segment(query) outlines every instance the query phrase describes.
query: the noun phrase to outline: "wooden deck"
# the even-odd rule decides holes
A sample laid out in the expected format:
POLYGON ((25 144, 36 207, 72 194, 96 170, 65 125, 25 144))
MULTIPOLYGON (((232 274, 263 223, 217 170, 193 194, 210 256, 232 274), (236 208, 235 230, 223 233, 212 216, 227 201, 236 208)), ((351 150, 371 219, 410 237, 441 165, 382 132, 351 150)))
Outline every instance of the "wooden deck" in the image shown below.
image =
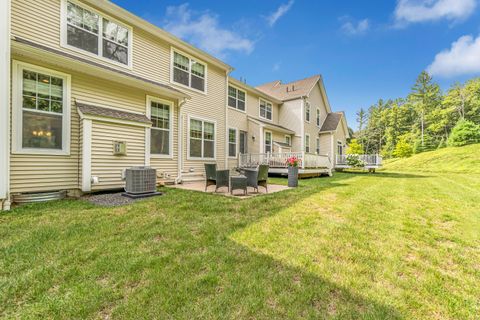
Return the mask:
POLYGON ((285 153, 274 153, 252 154, 241 154, 239 157, 239 167, 242 168, 255 167, 261 164, 265 164, 269 165, 269 173, 276 174, 287 175, 288 173, 287 159, 291 157, 297 157, 300 161, 299 174, 299 178, 317 177, 324 175, 332 175, 333 164, 328 156, 324 155, 307 154, 303 152, 287 152, 285 153))
POLYGON ((337 155, 336 158, 335 169, 342 169, 359 168, 365 170, 373 171, 382 167, 382 158, 380 155, 376 154, 374 155, 358 155, 360 161, 361 160, 364 164, 364 165, 360 167, 354 167, 348 164, 347 157, 349 156, 345 155, 337 155))

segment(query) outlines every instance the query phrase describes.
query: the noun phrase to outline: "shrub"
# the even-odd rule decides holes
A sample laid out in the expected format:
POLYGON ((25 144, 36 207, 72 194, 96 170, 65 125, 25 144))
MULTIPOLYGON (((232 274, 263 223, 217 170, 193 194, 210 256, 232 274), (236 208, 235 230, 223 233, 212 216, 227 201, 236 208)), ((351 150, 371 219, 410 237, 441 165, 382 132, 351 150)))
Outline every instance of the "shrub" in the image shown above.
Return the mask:
POLYGON ((359 140, 355 139, 352 139, 348 145, 347 154, 364 154, 364 149, 362 144, 357 141, 359 140))
POLYGON ((413 153, 413 147, 407 142, 405 138, 401 138, 397 143, 395 149, 394 148, 393 154, 395 157, 402 158, 410 157, 413 153))
POLYGON ((480 141, 480 125, 476 125, 474 122, 463 120, 459 120, 453 129, 448 140, 448 146, 463 146, 468 144, 479 143, 480 141))
POLYGON ((365 162, 362 160, 360 158, 358 154, 349 154, 348 156, 347 154, 346 161, 347 165, 354 167, 361 167, 365 166, 365 162))

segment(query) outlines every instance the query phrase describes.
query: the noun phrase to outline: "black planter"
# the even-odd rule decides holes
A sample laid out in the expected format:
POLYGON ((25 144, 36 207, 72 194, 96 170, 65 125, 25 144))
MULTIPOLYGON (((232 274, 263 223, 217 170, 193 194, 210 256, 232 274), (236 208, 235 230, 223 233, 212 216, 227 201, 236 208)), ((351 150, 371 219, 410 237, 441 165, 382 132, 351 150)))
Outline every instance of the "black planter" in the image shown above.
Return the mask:
POLYGON ((299 168, 297 167, 289 166, 288 169, 288 187, 294 188, 292 187, 298 187, 298 172, 299 168))

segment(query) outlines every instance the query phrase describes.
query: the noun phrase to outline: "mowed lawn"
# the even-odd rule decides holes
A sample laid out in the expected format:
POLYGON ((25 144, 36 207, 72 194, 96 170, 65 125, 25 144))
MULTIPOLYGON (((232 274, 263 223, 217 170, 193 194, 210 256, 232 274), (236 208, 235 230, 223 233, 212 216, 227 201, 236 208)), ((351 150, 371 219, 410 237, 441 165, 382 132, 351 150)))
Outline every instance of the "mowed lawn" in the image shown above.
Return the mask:
MULTIPOLYGON (((326 319, 479 319, 480 312, 480 175, 476 173, 388 172, 374 174, 338 173, 332 178, 302 180, 299 189, 245 200, 165 188, 166 195, 115 208, 101 208, 82 201, 67 201, 29 206, 0 215, 0 316, 5 318, 190 319, 326 319)), ((285 179, 273 179, 278 183, 285 183, 285 179)))

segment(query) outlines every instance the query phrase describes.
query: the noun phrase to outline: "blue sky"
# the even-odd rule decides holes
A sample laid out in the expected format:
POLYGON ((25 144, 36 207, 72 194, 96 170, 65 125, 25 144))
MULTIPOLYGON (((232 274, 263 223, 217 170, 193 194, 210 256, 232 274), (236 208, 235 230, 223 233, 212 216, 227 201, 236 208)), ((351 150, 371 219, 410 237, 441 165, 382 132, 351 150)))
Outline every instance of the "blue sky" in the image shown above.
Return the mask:
POLYGON ((476 0, 346 0, 338 1, 274 0, 270 1, 246 0, 239 2, 228 1, 114 0, 117 4, 220 58, 236 68, 232 76, 245 78, 251 86, 278 79, 287 82, 320 73, 323 77, 332 108, 337 111, 344 109, 351 127, 355 128, 355 112, 361 107, 367 108, 381 98, 387 99, 406 96, 421 70, 428 69, 444 90, 457 81, 462 81, 480 75, 480 8, 476 0))

